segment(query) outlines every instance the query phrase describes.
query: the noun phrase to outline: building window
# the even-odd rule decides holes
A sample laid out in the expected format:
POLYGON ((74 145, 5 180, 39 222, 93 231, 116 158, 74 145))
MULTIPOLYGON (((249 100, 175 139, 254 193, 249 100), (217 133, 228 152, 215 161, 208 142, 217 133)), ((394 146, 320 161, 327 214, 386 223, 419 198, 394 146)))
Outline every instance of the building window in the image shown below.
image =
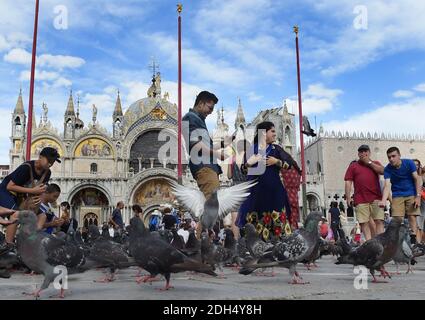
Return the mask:
POLYGON ((92 163, 90 166, 90 173, 92 174, 96 174, 98 169, 98 167, 96 163, 92 163))

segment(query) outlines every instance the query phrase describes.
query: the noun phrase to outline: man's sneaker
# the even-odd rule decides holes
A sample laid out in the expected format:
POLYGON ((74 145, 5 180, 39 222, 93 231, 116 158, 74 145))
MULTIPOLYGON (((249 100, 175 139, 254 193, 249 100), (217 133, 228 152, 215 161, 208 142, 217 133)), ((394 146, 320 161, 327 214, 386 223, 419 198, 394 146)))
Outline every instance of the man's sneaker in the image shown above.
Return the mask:
POLYGON ((13 243, 9 243, 5 242, 0 245, 0 255, 5 253, 10 252, 15 250, 15 245, 13 243))

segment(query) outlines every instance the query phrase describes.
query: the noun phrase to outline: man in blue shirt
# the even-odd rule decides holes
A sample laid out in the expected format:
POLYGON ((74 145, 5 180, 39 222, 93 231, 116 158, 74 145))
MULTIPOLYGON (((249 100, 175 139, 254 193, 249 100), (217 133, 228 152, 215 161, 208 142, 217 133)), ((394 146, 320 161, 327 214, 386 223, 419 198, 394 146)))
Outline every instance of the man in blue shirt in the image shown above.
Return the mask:
POLYGON ((109 221, 113 226, 115 230, 121 230, 121 232, 124 228, 124 224, 121 211, 124 207, 124 203, 121 201, 117 203, 117 205, 112 214, 109 221))
MULTIPOLYGON (((215 105, 219 100, 214 94, 207 91, 202 91, 197 96, 193 107, 182 119, 184 125, 189 127, 189 155, 190 153, 189 167, 193 177, 197 182, 199 188, 207 200, 215 189, 219 188, 219 176, 222 172, 221 168, 217 163, 217 159, 224 160, 225 156, 221 146, 214 146, 205 122, 206 117, 212 113, 215 105)), ((200 239, 201 228, 199 223, 196 236, 200 239)))
POLYGON ((411 237, 412 243, 416 242, 415 236, 417 232, 416 216, 420 215, 420 208, 422 181, 418 175, 416 166, 413 160, 407 159, 401 159, 400 150, 396 147, 392 147, 387 150, 387 156, 389 160, 389 164, 385 167, 384 172, 385 183, 382 200, 379 205, 383 208, 392 190, 392 199, 391 203, 392 211, 392 217, 401 221, 402 221, 405 215, 407 215, 409 220, 409 224, 412 231, 411 237))

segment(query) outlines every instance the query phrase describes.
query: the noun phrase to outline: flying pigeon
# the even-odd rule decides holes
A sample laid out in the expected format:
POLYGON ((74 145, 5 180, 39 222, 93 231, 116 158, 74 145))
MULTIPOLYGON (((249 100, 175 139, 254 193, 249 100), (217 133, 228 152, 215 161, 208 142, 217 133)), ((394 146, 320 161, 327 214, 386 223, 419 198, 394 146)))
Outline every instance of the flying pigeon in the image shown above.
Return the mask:
POLYGON ((138 265, 150 273, 150 275, 143 278, 141 281, 145 282, 153 280, 156 275, 160 274, 164 276, 166 280, 166 286, 161 290, 167 290, 171 288, 170 283, 170 274, 187 271, 194 271, 211 275, 216 276, 211 267, 189 258, 171 245, 156 235, 152 235, 139 218, 132 218, 130 221, 131 230, 130 231, 130 250, 131 254, 135 259, 138 265))
POLYGON ((244 274, 250 274, 258 268, 271 267, 276 266, 288 268, 292 279, 291 284, 303 284, 307 283, 303 281, 296 270, 296 265, 310 257, 319 240, 318 225, 319 221, 323 218, 321 212, 313 212, 308 215, 304 224, 305 227, 297 230, 293 233, 279 241, 271 248, 267 249, 261 256, 256 263, 249 262, 241 269, 239 273, 244 274))
POLYGON ((306 134, 308 136, 315 137, 316 135, 316 134, 313 129, 312 129, 309 121, 306 115, 302 117, 302 122, 303 128, 302 133, 306 134))
POLYGON ((240 204, 250 195, 250 188, 254 186, 257 182, 253 180, 251 181, 247 181, 228 188, 220 188, 214 191, 209 199, 207 200, 202 192, 198 189, 191 187, 186 187, 173 182, 172 186, 173 192, 180 204, 183 206, 195 216, 199 218, 203 227, 207 229, 212 229, 218 218, 223 218, 230 212, 239 209, 240 204))
MULTIPOLYGON (((56 266, 65 266, 68 270, 68 274, 72 273, 72 270, 77 268, 85 263, 85 259, 83 251, 77 246, 72 243, 68 243, 64 240, 45 233, 41 231, 37 231, 37 222, 36 215, 30 211, 20 211, 18 217, 18 221, 20 228, 17 238, 17 251, 21 258, 24 264, 37 273, 44 274, 44 280, 40 288, 31 294, 37 298, 40 296, 40 292, 48 287, 54 280, 58 274, 53 271, 56 266)), ((64 289, 61 288, 60 298, 64 298, 64 289)))
POLYGON ((335 264, 343 264, 362 265, 368 268, 373 278, 373 283, 379 282, 374 275, 375 271, 380 271, 382 276, 391 278, 390 274, 385 270, 384 265, 393 259, 400 247, 402 246, 403 238, 400 238, 400 228, 406 228, 406 226, 401 224, 401 222, 395 219, 392 219, 385 231, 362 244, 360 247, 353 248, 348 244, 345 238, 341 238, 342 249, 343 253, 335 264))

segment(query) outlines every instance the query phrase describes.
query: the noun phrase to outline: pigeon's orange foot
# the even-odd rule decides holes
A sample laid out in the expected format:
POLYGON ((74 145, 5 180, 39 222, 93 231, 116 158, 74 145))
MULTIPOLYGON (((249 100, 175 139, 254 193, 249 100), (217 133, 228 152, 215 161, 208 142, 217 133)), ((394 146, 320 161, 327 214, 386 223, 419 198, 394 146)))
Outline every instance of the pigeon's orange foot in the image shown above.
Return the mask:
POLYGON ((50 296, 49 298, 55 298, 64 299, 65 297, 65 291, 63 288, 60 290, 60 294, 55 296, 55 295, 50 296))
POLYGON ((160 291, 166 291, 170 289, 174 289, 174 287, 170 285, 167 285, 163 288, 157 289, 160 291))
POLYGON ((107 283, 111 282, 115 280, 114 277, 114 275, 110 275, 108 276, 107 276, 98 280, 94 280, 94 282, 99 283, 107 283))
POLYGON ((381 276, 384 278, 389 277, 391 280, 391 275, 386 271, 384 267, 383 266, 380 270, 381 276))
POLYGON ((23 295, 32 296, 36 299, 40 298, 40 294, 41 290, 37 290, 33 292, 22 292, 23 295))
POLYGON ((158 279, 156 279, 156 277, 149 275, 147 275, 143 277, 140 277, 135 281, 139 284, 143 282, 144 283, 149 282, 151 283, 153 281, 158 281, 158 279))
POLYGON ((301 285, 308 284, 310 283, 305 281, 304 281, 298 276, 294 275, 292 279, 289 283, 290 284, 294 284, 298 285, 303 284, 301 285))

